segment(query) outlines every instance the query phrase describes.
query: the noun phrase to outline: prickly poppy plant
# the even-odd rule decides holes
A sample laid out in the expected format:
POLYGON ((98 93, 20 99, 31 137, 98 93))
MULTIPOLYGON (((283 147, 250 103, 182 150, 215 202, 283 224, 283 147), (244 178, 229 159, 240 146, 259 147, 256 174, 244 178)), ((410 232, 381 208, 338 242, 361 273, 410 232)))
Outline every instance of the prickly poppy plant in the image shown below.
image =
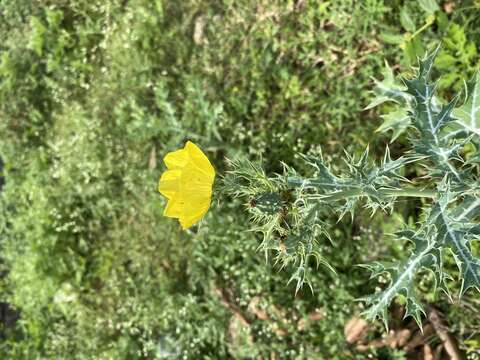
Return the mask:
POLYGON ((406 316, 412 316, 420 326, 424 309, 415 291, 415 283, 422 268, 434 273, 436 291, 442 290, 449 294, 448 281, 454 278, 444 267, 446 253, 452 254, 458 268, 461 285, 460 296, 472 287, 480 291, 480 259, 472 253, 472 243, 480 238, 480 187, 479 174, 480 152, 480 75, 476 74, 466 87, 466 91, 447 102, 436 97, 436 83, 431 79, 432 67, 438 48, 420 61, 414 76, 396 83, 392 71, 387 69, 384 80, 376 82, 375 96, 369 108, 389 101, 395 104, 393 111, 384 116, 385 121, 379 130, 393 131, 392 141, 405 132, 411 148, 402 156, 392 160, 388 147, 380 164, 372 164, 367 148, 360 157, 345 155, 345 171, 340 174, 334 173, 322 157, 304 156, 304 160, 315 169, 314 177, 303 177, 292 168, 285 166, 284 174, 269 178, 260 167, 245 160, 231 161, 232 169, 226 180, 226 186, 234 196, 247 197, 254 227, 264 236, 260 248, 267 252, 273 250, 281 266, 293 265, 294 270, 291 280, 297 282, 297 290, 308 281, 309 262, 311 258, 333 270, 322 253, 322 248, 328 246, 329 234, 336 226, 327 221, 333 211, 339 220, 347 213, 353 217, 355 208, 362 206, 374 212, 380 210, 391 212, 399 200, 404 201, 413 198, 423 198, 424 207, 420 222, 413 227, 406 226, 396 232, 396 238, 412 243, 404 260, 397 262, 375 262, 362 265, 370 270, 372 279, 386 275, 390 282, 382 290, 363 299, 368 307, 364 315, 369 319, 381 318, 387 326, 388 307, 397 296, 403 297, 406 303, 406 316), (422 169, 422 175, 414 179, 403 177, 409 168, 422 169))

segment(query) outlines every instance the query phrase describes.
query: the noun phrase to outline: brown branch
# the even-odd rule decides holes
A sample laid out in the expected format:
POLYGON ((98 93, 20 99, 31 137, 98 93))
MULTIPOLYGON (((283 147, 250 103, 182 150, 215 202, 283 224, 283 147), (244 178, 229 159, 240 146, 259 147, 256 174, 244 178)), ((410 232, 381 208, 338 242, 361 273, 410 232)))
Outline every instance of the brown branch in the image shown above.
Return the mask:
POLYGON ((449 333, 448 328, 445 324, 440 315, 438 311, 433 307, 429 307, 427 311, 427 316, 429 320, 436 332, 440 339, 442 340, 445 350, 450 357, 451 360, 461 360, 465 358, 460 351, 457 345, 455 338, 449 333))
POLYGON ((248 326, 250 325, 250 321, 244 315, 238 306, 229 301, 229 297, 225 291, 226 290, 224 290, 220 288, 214 288, 214 292, 219 298, 219 299, 223 305, 231 311, 240 321, 243 325, 248 326))
POLYGON ((423 333, 419 331, 415 334, 415 335, 405 346, 403 350, 408 353, 409 352, 414 351, 415 348, 422 345, 427 342, 428 338, 433 334, 434 330, 431 324, 426 324, 426 325, 423 329, 423 333))

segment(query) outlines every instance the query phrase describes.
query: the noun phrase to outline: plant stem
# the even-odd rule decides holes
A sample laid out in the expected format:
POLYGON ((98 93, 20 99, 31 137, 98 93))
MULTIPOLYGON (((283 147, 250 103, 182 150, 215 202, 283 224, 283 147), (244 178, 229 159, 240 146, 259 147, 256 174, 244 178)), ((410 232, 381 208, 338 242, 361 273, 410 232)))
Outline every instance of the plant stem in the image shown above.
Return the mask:
POLYGON ((422 32, 428 28, 428 27, 432 25, 435 19, 436 18, 429 17, 424 25, 414 32, 411 36, 410 40, 412 40, 422 32))
POLYGON ((437 192, 434 190, 421 189, 413 188, 405 188, 401 189, 382 189, 379 191, 387 196, 406 197, 420 197, 433 198, 436 196, 437 192))
POLYGON ((417 197, 432 198, 436 196, 436 191, 432 190, 421 189, 413 188, 406 188, 390 189, 384 188, 370 191, 359 188, 355 188, 357 189, 342 190, 326 194, 314 195, 309 198, 316 198, 324 200, 339 200, 347 198, 356 197, 368 196, 385 197, 417 197))

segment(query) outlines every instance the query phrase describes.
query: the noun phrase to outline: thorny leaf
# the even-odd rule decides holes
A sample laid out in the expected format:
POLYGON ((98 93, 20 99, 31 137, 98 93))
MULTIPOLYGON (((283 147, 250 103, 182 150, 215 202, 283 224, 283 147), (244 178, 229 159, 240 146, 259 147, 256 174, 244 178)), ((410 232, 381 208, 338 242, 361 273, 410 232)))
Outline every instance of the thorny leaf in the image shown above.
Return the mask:
POLYGON ((395 109, 384 117, 385 121, 378 131, 393 130, 393 140, 406 131, 412 148, 398 159, 392 159, 388 146, 379 165, 370 160, 368 146, 360 156, 345 153, 343 172, 333 171, 321 156, 302 156, 314 171, 310 177, 301 176, 293 168, 285 166, 285 173, 269 178, 259 166, 246 162, 234 162, 231 177, 227 182, 230 194, 249 197, 252 219, 263 238, 260 248, 267 254, 271 251, 277 252, 276 261, 283 267, 292 267, 293 271, 290 281, 296 281, 296 292, 306 283, 314 290, 308 279, 314 263, 321 264, 334 271, 322 253, 323 247, 332 245, 328 230, 335 224, 328 224, 331 212, 336 213, 339 222, 347 213, 353 217, 357 208, 362 205, 373 213, 378 210, 392 211, 399 197, 425 197, 423 215, 418 225, 397 232, 397 238, 412 243, 411 251, 404 260, 387 262, 375 261, 363 266, 371 271, 372 278, 385 277, 389 283, 384 289, 364 299, 369 307, 364 314, 369 319, 381 318, 387 326, 389 304, 399 295, 405 299, 407 316, 412 316, 421 327, 421 318, 425 313, 416 289, 416 278, 422 268, 434 273, 435 289, 450 294, 446 283, 455 277, 446 271, 442 262, 446 252, 453 254, 462 284, 460 296, 472 287, 480 290, 480 259, 474 256, 471 249, 472 242, 480 239, 480 186, 478 166, 480 159, 478 138, 480 118, 480 77, 478 73, 468 84, 466 101, 461 107, 455 108, 458 96, 446 104, 436 97, 436 83, 431 81, 432 66, 439 48, 421 59, 414 77, 403 80, 404 86, 395 83, 392 70, 388 66, 383 81, 376 81, 375 97, 367 109, 389 101, 395 103, 395 109), (424 167, 426 175, 410 181, 402 175, 411 163, 424 167))

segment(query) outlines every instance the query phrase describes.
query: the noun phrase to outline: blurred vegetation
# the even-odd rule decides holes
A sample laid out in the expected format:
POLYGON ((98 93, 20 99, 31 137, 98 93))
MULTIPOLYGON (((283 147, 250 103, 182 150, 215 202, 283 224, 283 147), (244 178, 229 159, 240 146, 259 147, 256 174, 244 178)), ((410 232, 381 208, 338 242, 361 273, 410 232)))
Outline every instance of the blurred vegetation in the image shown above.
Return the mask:
MULTIPOLYGON (((389 137, 373 133, 382 123, 376 110, 361 111, 370 101, 371 77, 379 77, 386 59, 396 71, 403 71, 427 48, 443 40, 444 45, 437 64, 453 74, 440 85, 447 95, 479 68, 479 1, 359 1, 137 0, 0 0, 0 156, 4 162, 5 185, 0 196, 0 300, 20 312, 16 325, 0 328, 0 358, 13 359, 190 359, 259 358, 286 359, 405 358, 403 352, 385 347, 359 352, 345 342, 344 325, 362 309, 355 300, 372 290, 365 271, 353 265, 371 259, 403 256, 401 244, 385 241, 381 234, 393 232, 402 220, 415 221, 418 204, 406 204, 392 220, 361 214, 372 224, 367 229, 345 219, 334 232, 335 245, 324 249, 339 275, 320 269, 311 273, 313 292, 305 288, 295 296, 295 284, 286 285, 290 277, 256 251, 261 239, 246 230, 245 204, 217 199, 201 225, 184 233, 177 223, 161 216, 166 202, 156 191, 164 154, 190 139, 205 149, 220 175, 226 168, 225 158, 241 155, 263 160, 269 171, 281 171, 281 161, 302 167, 297 153, 318 153, 320 145, 328 160, 335 164, 344 148, 353 153, 362 151, 369 142, 374 154, 382 154, 389 137)), ((422 296, 442 310, 462 349, 478 357, 480 322, 476 296, 452 305, 446 298, 433 298, 426 290, 422 296)), ((377 323, 374 332, 381 335, 384 329, 377 323)), ((403 146, 401 136, 391 151, 403 146)))

